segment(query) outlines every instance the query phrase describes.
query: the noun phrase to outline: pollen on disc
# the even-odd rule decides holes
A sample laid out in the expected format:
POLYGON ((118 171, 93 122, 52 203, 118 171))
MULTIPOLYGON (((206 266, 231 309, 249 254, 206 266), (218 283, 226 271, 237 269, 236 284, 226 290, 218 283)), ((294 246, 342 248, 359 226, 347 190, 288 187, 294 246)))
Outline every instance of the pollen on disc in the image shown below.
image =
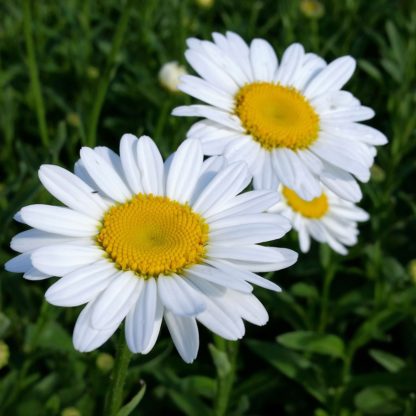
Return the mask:
POLYGON ((268 150, 279 148, 288 148, 294 150, 307 148, 318 138, 319 126, 319 117, 311 105, 301 93, 294 88, 265 82, 255 82, 242 87, 235 96, 235 113, 240 119, 247 132, 264 148, 268 150))
POLYGON ((329 208, 328 198, 324 192, 318 197, 315 198, 310 201, 305 200, 301 198, 292 190, 286 187, 283 187, 282 193, 287 203, 292 209, 300 214, 305 217, 313 219, 318 219, 324 216, 327 212, 329 208))
POLYGON ((167 197, 139 194, 126 203, 114 206, 105 213, 97 239, 98 244, 102 246, 112 260, 123 270, 130 270, 143 277, 157 276, 161 274, 177 273, 189 266, 201 262, 204 257, 208 238, 208 226, 202 217, 196 213, 187 205, 171 200, 167 197))

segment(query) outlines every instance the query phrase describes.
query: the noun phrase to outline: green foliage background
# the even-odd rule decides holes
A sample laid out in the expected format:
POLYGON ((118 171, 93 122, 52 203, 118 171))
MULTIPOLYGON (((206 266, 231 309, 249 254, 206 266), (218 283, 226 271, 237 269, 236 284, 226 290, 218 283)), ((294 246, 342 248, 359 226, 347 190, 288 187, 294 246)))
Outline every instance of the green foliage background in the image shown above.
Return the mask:
MULTIPOLYGON (((79 0, 41 1, 36 2, 4 0, 0 4, 0 234, 0 263, 12 257, 8 241, 23 228, 11 218, 22 205, 37 202, 54 203, 37 180, 37 168, 43 163, 55 163, 71 169, 82 145, 106 145, 117 151, 118 141, 124 132, 152 135, 166 157, 184 137, 192 121, 169 116, 174 106, 192 102, 186 95, 166 92, 158 83, 157 74, 162 64, 173 59, 184 64, 185 39, 190 36, 209 38, 212 31, 235 30, 247 40, 264 36, 280 54, 294 40, 328 60, 347 53, 358 59, 358 69, 348 87, 363 103, 374 108, 377 114, 370 124, 386 133, 391 142, 380 150, 371 182, 363 186, 364 196, 361 206, 372 214, 369 222, 361 226, 360 242, 344 258, 317 244, 292 268, 269 276, 286 290, 278 295, 259 288, 255 291, 270 312, 270 322, 261 329, 248 324, 246 337, 238 344, 221 342, 201 327, 201 349, 195 364, 185 365, 173 349, 165 328, 151 355, 134 357, 128 374, 125 402, 131 399, 146 382, 147 392, 133 415, 274 415, 416 415, 416 263, 410 263, 416 255, 415 189, 416 153, 416 4, 413 0, 324 1, 325 14, 317 20, 303 15, 297 0, 217 0, 207 9, 190 0, 103 1, 79 0), (229 398, 228 411, 220 407, 223 395, 229 398)), ((74 407, 83 415, 101 415, 110 372, 104 364, 116 350, 114 338, 98 351, 84 355, 73 350, 70 334, 79 310, 47 306, 42 297, 50 282, 32 282, 0 270, 0 360, 7 344, 11 356, 0 372, 0 415, 59 415, 65 408, 74 407)), ((278 244, 297 248, 296 237, 292 234, 278 244)))

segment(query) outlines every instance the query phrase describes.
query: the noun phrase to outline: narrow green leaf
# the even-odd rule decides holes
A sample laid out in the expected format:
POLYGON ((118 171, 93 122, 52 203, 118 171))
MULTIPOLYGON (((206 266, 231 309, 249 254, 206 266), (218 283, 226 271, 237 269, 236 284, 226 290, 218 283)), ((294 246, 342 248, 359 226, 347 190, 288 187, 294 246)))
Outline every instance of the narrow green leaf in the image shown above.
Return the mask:
POLYGON ((343 358, 345 349, 343 340, 336 335, 328 334, 322 334, 310 331, 293 331, 281 335, 277 337, 278 342, 287 347, 292 349, 327 355, 343 358))
POLYGON ((401 370, 405 366, 405 362, 400 358, 390 353, 379 350, 373 349, 368 352, 372 358, 382 366, 390 372, 397 372, 401 370))
POLYGON ((286 376, 302 385, 314 398, 321 402, 325 402, 326 398, 326 390, 318 373, 312 363, 301 355, 287 349, 277 344, 253 340, 248 340, 246 343, 252 351, 286 376))
POLYGON ((209 344, 209 350, 217 370, 220 377, 223 378, 228 374, 231 369, 231 364, 226 353, 225 352, 220 350, 213 345, 214 344, 209 344))
POLYGON ((142 380, 141 382, 142 386, 136 395, 125 405, 118 411, 117 416, 126 416, 130 415, 133 410, 137 407, 143 398, 146 391, 146 385, 142 380))
POLYGON ((402 408, 395 390, 390 387, 384 386, 372 386, 364 389, 356 395, 354 401, 357 408, 366 414, 379 416, 386 415, 397 414, 402 408))

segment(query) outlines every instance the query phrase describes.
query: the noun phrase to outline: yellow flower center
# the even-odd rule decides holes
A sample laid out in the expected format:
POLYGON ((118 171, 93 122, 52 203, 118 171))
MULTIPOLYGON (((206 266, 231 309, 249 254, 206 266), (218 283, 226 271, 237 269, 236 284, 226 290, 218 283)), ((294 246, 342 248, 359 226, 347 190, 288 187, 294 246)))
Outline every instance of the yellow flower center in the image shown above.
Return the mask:
POLYGON ((160 274, 178 273, 188 266, 201 262, 205 254, 205 247, 208 240, 208 226, 202 217, 196 213, 187 205, 171 200, 166 197, 138 194, 126 203, 112 207, 105 213, 100 231, 97 237, 97 241, 104 249, 112 260, 123 270, 130 270, 143 277, 156 277, 160 274))
POLYGON ((282 147, 294 150, 307 148, 317 139, 319 130, 319 118, 312 106, 299 91, 292 87, 285 87, 278 84, 263 82, 255 82, 242 87, 235 97, 236 106, 234 111, 247 131, 264 149, 271 150, 282 147))
POLYGON ((302 216, 313 219, 318 219, 324 216, 327 212, 329 208, 328 199, 324 192, 318 197, 315 198, 310 201, 307 201, 301 198, 293 191, 287 187, 283 187, 282 193, 288 205, 295 211, 301 214, 302 216))

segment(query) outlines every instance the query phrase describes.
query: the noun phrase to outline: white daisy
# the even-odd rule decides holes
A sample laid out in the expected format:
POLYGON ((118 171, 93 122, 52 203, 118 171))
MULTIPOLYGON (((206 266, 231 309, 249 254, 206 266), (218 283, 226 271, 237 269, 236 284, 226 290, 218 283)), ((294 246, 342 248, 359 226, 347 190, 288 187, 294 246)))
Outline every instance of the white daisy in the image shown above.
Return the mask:
POLYGON ((75 347, 80 351, 90 351, 104 344, 126 317, 125 333, 128 345, 132 352, 148 353, 156 342, 163 317, 178 351, 185 362, 192 362, 197 354, 199 343, 197 321, 224 338, 232 340, 241 338, 245 331, 243 319, 258 325, 264 325, 268 319, 267 311, 252 293, 252 283, 276 291, 278 286, 254 273, 281 269, 293 265, 298 255, 289 249, 261 246, 257 243, 278 239, 290 229, 290 223, 283 217, 264 212, 279 200, 278 192, 254 191, 239 194, 251 181, 245 162, 226 164, 223 157, 213 157, 204 161, 200 142, 195 140, 185 140, 175 154, 164 163, 156 146, 150 138, 124 135, 120 144, 120 157, 106 147, 83 148, 73 174, 58 166, 42 165, 38 176, 46 189, 66 206, 32 205, 22 208, 14 218, 34 228, 15 235, 10 246, 20 254, 6 264, 6 270, 23 273, 26 279, 39 280, 54 276, 61 278, 46 291, 46 298, 51 304, 68 307, 86 304, 77 321, 73 337, 75 347))
POLYGON ((271 44, 262 39, 254 39, 249 47, 236 33, 228 32, 225 36, 218 33, 213 34, 214 42, 188 39, 189 48, 185 54, 189 63, 201 77, 184 75, 178 89, 208 104, 184 106, 174 109, 172 114, 179 116, 195 116, 206 118, 193 125, 187 136, 202 141, 204 154, 209 155, 223 154, 229 161, 246 160, 254 177, 254 189, 276 189, 279 182, 296 191, 302 198, 310 200, 320 194, 320 180, 330 189, 345 199, 355 202, 361 199, 361 191, 354 177, 363 182, 367 182, 376 152, 375 145, 386 144, 387 138, 374 128, 358 123, 374 116, 373 110, 364 106, 350 93, 341 89, 350 78, 355 68, 355 60, 349 56, 340 57, 329 64, 313 53, 305 53, 301 44, 293 44, 284 52, 280 65, 271 44))
POLYGON ((347 255, 347 250, 345 246, 351 246, 357 243, 357 237, 359 232, 357 228, 357 222, 368 220, 369 216, 365 211, 351 203, 340 198, 327 188, 322 186, 320 195, 309 202, 299 197, 295 192, 284 186, 279 187, 283 199, 268 211, 278 213, 289 219, 293 227, 298 233, 300 247, 302 252, 308 252, 310 248, 310 237, 322 243, 326 243, 335 251, 343 255, 347 255))

